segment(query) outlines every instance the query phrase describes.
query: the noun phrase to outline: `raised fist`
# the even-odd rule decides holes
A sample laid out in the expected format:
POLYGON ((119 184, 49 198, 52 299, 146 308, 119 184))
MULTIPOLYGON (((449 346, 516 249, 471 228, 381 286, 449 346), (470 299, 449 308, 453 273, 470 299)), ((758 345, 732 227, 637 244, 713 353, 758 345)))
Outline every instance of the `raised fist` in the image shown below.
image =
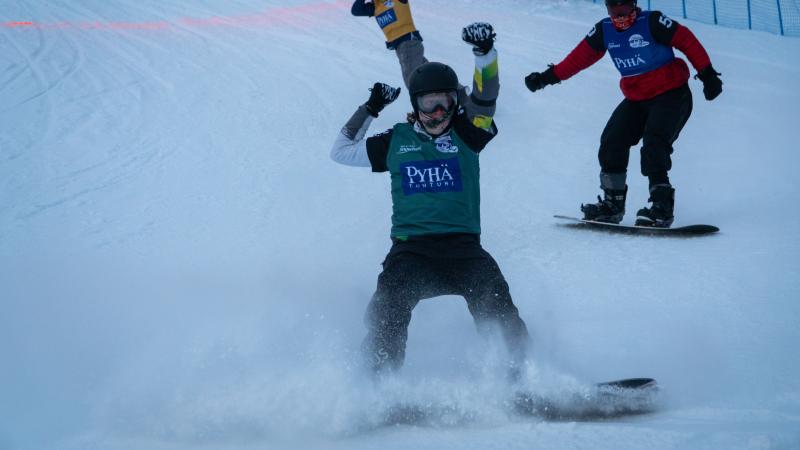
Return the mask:
POLYGON ((473 52, 477 55, 484 55, 490 51, 493 47, 494 40, 496 35, 491 24, 483 22, 475 22, 463 28, 462 33, 462 39, 466 42, 473 45, 473 52))
POLYGON ((396 100, 400 93, 401 89, 400 87, 395 88, 383 83, 376 82, 370 90, 371 92, 369 99, 365 104, 368 111, 372 116, 377 117, 379 113, 383 110, 385 106, 396 100))

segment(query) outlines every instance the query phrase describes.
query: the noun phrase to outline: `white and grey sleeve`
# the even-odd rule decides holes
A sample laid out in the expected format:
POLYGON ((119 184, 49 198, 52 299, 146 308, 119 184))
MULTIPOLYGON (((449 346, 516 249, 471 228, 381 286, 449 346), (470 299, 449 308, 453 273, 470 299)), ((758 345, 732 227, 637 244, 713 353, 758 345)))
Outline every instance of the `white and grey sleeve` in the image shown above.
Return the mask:
POLYGON ((335 140, 330 152, 330 156, 333 161, 345 165, 359 167, 370 167, 371 165, 367 152, 366 141, 364 137, 373 118, 369 113, 364 105, 361 105, 351 117, 342 129, 335 140))

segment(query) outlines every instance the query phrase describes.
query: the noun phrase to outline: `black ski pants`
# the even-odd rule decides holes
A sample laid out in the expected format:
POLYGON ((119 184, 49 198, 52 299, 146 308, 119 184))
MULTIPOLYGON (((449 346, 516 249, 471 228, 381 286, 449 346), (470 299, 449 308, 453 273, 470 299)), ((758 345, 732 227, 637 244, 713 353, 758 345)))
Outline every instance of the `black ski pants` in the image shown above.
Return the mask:
POLYGON ((672 166, 673 144, 691 115, 693 102, 690 89, 687 84, 644 101, 632 101, 625 98, 613 112, 602 134, 599 152, 599 160, 602 173, 623 173, 627 171, 631 146, 635 145, 642 139, 641 156, 641 173, 650 179, 650 185, 669 183, 668 172, 672 166))
POLYGON ((378 279, 377 289, 367 308, 365 319, 368 332, 362 346, 368 365, 377 373, 390 372, 401 367, 404 360, 408 329, 414 307, 423 299, 443 295, 462 295, 480 333, 489 333, 495 323, 499 325, 511 356, 510 366, 519 365, 524 361, 528 337, 527 328, 511 299, 508 285, 496 262, 478 243, 471 255, 460 255, 456 257, 439 257, 399 250, 396 243, 383 263, 383 270, 378 279))

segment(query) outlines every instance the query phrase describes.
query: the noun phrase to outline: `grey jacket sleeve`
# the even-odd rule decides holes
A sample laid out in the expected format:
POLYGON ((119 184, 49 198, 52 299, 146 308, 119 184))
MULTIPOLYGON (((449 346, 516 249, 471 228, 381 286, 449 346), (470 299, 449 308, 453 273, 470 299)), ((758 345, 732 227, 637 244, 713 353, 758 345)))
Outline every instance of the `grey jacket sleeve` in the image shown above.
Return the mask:
POLYGON ((373 118, 369 113, 364 105, 361 105, 350 118, 336 138, 330 152, 330 156, 333 161, 345 165, 359 167, 372 167, 367 152, 366 141, 364 137, 369 126, 373 118))

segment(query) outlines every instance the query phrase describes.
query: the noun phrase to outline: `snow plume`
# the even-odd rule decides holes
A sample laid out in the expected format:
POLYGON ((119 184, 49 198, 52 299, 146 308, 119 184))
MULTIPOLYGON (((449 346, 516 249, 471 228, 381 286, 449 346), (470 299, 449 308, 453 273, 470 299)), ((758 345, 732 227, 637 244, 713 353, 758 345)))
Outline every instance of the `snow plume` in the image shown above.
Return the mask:
MULTIPOLYGON (((235 445, 243 443, 272 442, 295 446, 326 439, 340 439, 415 420, 391 415, 397 405, 422 405, 432 409, 414 425, 445 427, 474 423, 496 423, 507 419, 509 390, 505 382, 502 361, 506 358, 498 339, 488 341, 477 336, 470 320, 455 329, 465 335, 444 340, 433 352, 424 353, 420 347, 429 337, 424 319, 412 332, 409 361, 401 376, 390 376, 377 383, 362 366, 358 345, 365 332, 359 315, 341 314, 334 305, 314 306, 326 294, 321 288, 296 286, 287 273, 276 280, 259 282, 243 271, 225 283, 218 277, 187 275, 166 278, 161 274, 147 280, 158 289, 130 288, 107 309, 136 309, 138 317, 121 314, 115 328, 108 316, 98 321, 117 330, 113 345, 119 353, 100 386, 90 388, 86 416, 111 436, 182 445, 235 445), (457 339, 466 344, 467 350, 447 350, 457 339), (431 362, 431 353, 442 360, 431 362)), ((444 309, 464 308, 452 298, 430 301, 454 303, 444 309)), ((97 330, 81 331, 95 336, 97 330)), ((113 284, 123 286, 118 277, 113 284)))
MULTIPOLYGON (((191 349, 188 355, 171 357, 158 374, 143 374, 131 367, 100 396, 93 412, 110 438, 146 442, 150 445, 204 446, 275 445, 287 448, 314 448, 319 444, 370 436, 405 427, 428 427, 439 430, 467 426, 490 427, 501 426, 515 420, 512 411, 513 392, 503 378, 495 377, 496 368, 486 360, 465 365, 469 372, 414 376, 406 372, 396 376, 386 376, 379 382, 359 368, 356 354, 334 336, 321 335, 317 344, 288 358, 279 351, 253 352, 233 344, 191 349), (258 358, 280 358, 284 365, 251 364, 258 358)), ((589 387, 561 374, 546 381, 525 381, 519 389, 535 390, 556 402, 564 402, 589 387)), ((96 435, 85 436, 96 441, 96 435)), ((153 362, 141 361, 149 367, 153 362)))
MULTIPOLYGON (((42 388, 41 397, 25 398, 34 411, 71 415, 62 426, 86 430, 65 440, 75 450, 103 442, 110 448, 235 447, 241 445, 269 445, 302 448, 372 435, 407 426, 443 429, 465 426, 499 426, 509 423, 512 391, 505 380, 505 351, 498 335, 488 340, 479 336, 460 297, 442 297, 423 302, 419 320, 412 325, 407 364, 401 373, 376 382, 361 365, 359 345, 364 333, 360 312, 369 291, 358 289, 350 293, 356 306, 341 310, 346 298, 332 304, 329 297, 336 280, 310 270, 313 279, 330 282, 311 286, 293 270, 266 273, 262 268, 228 266, 224 274, 207 265, 181 269, 155 265, 148 267, 83 259, 83 266, 55 273, 43 266, 16 281, 26 288, 10 306, 19 323, 35 323, 40 333, 5 358, 35 377, 27 382, 42 388), (24 358, 29 354, 52 355, 39 363, 43 373, 24 358), (445 334, 432 330, 447 323, 445 334), (47 285, 37 277, 49 273, 47 285)), ((531 365, 520 389, 557 394, 582 388, 576 380, 531 365)))

